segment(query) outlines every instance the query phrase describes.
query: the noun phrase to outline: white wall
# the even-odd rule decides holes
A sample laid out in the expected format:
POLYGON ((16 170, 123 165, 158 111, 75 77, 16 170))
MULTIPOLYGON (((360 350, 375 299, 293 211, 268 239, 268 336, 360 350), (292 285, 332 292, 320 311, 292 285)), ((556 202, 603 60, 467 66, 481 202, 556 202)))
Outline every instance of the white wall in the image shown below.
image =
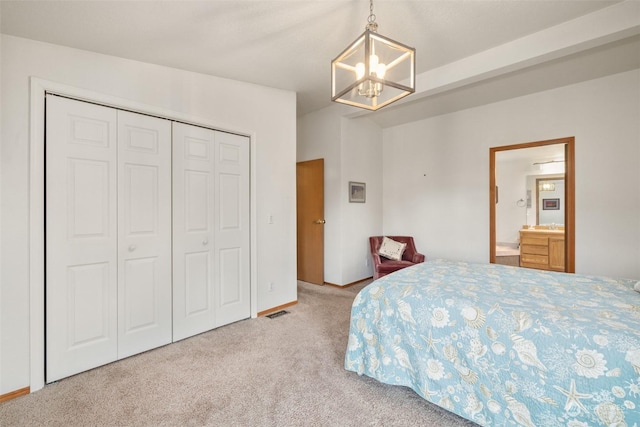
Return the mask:
POLYGON ((496 184, 498 187, 498 202, 495 207, 496 209, 496 243, 504 243, 517 244, 519 241, 519 231, 527 220, 526 195, 527 182, 526 181, 526 172, 530 166, 526 160, 499 161, 501 152, 496 152, 496 184), (517 204, 522 199, 524 203, 517 204))
POLYGON ((182 116, 201 118, 206 123, 219 124, 219 128, 247 133, 252 136, 252 181, 255 185, 252 189, 257 246, 253 262, 257 278, 257 312, 297 300, 295 241, 295 164, 296 142, 295 93, 143 63, 2 35, 1 42, 1 165, 1 215, 0 306, 1 342, 0 395, 29 385, 29 89, 29 80, 31 76, 173 112, 182 116), (274 219, 274 224, 266 224, 270 213, 274 219), (267 291, 270 281, 274 284, 273 291, 267 291))
POLYGON ((340 194, 341 176, 341 134, 340 117, 335 114, 335 110, 331 108, 326 108, 306 115, 298 119, 297 162, 324 158, 324 218, 326 222, 324 226, 324 280, 331 283, 340 283, 342 264, 342 242, 340 237, 342 232, 340 194))
POLYGON ((383 228, 386 235, 400 232, 415 235, 418 249, 430 257, 489 262, 489 148, 527 142, 575 136, 576 184, 576 272, 581 273, 640 279, 640 137, 640 69, 598 79, 394 127, 383 130, 383 228))
POLYGON ((373 276, 368 246, 368 237, 382 233, 381 203, 382 199, 382 167, 381 148, 382 140, 380 128, 368 119, 348 119, 341 116, 341 108, 329 107, 301 117, 298 122, 298 144, 297 161, 303 161, 324 158, 325 172, 325 257, 324 280, 329 283, 344 285, 373 276), (348 203, 348 181, 366 182, 366 203, 348 203))
POLYGON ((342 144, 341 157, 342 182, 340 190, 340 201, 343 207, 342 226, 342 275, 341 280, 338 284, 348 284, 373 276, 368 238, 373 235, 382 235, 382 136, 381 129, 367 118, 354 119, 342 118, 342 144), (348 203, 348 185, 349 181, 362 182, 366 183, 366 203, 348 203))

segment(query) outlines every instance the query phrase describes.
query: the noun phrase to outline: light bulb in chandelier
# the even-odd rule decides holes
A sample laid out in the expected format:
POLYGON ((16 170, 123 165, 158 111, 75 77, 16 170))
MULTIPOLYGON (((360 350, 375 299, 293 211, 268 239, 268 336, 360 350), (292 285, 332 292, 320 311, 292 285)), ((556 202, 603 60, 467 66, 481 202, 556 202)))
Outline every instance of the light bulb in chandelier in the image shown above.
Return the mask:
MULTIPOLYGON (((384 84, 380 82, 375 82, 370 80, 366 80, 358 85, 358 94, 361 96, 365 96, 371 98, 380 96, 384 88, 384 84)), ((377 55, 374 54, 369 56, 369 71, 371 77, 376 77, 383 80, 386 72, 386 65, 380 62, 377 55)), ((357 63, 355 68, 356 80, 361 80, 365 75, 365 64, 362 62, 357 63)))

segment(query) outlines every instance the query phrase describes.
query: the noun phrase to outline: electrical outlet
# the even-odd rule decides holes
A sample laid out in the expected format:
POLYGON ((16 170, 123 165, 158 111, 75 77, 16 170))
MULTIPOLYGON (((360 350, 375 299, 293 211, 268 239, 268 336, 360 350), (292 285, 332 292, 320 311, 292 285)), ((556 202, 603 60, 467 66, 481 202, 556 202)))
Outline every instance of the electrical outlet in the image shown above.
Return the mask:
POLYGON ((369 258, 367 257, 365 257, 365 266, 368 267, 369 265, 369 258))
POLYGON ((271 292, 273 291, 273 282, 269 282, 268 285, 268 291, 271 292))

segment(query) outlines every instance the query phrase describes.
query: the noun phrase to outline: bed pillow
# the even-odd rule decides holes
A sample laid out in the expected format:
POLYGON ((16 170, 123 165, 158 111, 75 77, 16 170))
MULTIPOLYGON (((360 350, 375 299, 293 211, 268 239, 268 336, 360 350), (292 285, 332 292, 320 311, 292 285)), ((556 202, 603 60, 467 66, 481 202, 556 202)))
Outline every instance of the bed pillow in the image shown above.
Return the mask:
POLYGON ((634 289, 635 291, 640 292, 640 281, 639 281, 635 283, 634 289))
POLYGON ((389 238, 385 236, 378 252, 380 255, 390 259, 398 261, 401 260, 406 247, 406 243, 398 242, 389 238))

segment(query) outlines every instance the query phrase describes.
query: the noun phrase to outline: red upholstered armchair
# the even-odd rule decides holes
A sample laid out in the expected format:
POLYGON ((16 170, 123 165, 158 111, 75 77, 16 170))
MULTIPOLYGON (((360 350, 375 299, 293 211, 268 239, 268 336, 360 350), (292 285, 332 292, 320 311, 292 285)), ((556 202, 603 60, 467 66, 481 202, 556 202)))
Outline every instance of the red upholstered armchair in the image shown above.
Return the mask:
POLYGON ((384 236, 373 236, 369 238, 371 254, 373 260, 374 274, 374 280, 393 272, 425 261, 425 255, 418 253, 412 237, 408 236, 386 236, 389 238, 398 242, 406 243, 406 247, 401 260, 397 261, 389 259, 379 255, 379 250, 384 236))

